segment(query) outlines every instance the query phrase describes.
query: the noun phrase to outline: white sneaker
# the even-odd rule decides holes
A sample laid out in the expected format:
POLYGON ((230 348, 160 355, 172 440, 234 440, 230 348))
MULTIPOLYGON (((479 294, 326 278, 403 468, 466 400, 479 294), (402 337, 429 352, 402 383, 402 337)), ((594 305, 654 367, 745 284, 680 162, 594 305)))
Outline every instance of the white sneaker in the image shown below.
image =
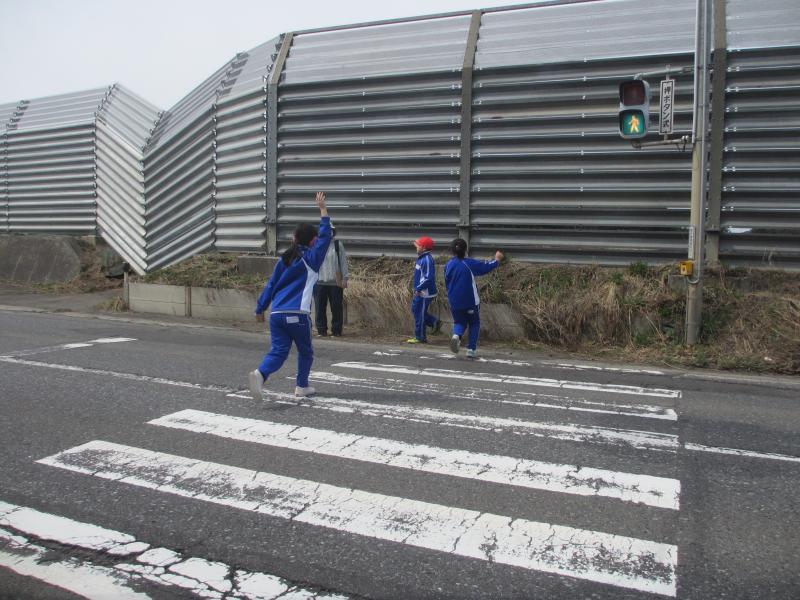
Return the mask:
POLYGON ((458 354, 460 346, 461 341, 458 335, 453 334, 450 340, 450 348, 453 353, 458 354))
POLYGON ((248 377, 249 383, 249 388, 253 399, 257 401, 263 399, 262 392, 264 378, 258 369, 257 369, 249 373, 248 377))
POLYGON ((295 389, 295 396, 301 397, 305 397, 310 396, 315 394, 316 392, 315 388, 311 387, 312 386, 306 387, 301 387, 297 386, 295 389))
POLYGON ((466 354, 467 358, 476 358, 476 350, 472 349, 467 349, 466 354))

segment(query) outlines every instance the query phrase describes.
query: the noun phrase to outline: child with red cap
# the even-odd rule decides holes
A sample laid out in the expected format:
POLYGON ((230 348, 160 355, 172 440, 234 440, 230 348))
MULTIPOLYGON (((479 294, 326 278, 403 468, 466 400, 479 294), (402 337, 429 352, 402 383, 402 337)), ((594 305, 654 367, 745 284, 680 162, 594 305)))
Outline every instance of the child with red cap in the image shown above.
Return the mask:
POLYGON ((433 298, 437 297, 437 291, 435 279, 435 264, 431 252, 434 246, 433 240, 429 237, 423 236, 413 242, 418 254, 413 279, 413 296, 411 308, 415 321, 415 337, 408 339, 407 343, 427 343, 426 327, 431 327, 434 333, 438 333, 441 329, 441 321, 427 312, 433 298))

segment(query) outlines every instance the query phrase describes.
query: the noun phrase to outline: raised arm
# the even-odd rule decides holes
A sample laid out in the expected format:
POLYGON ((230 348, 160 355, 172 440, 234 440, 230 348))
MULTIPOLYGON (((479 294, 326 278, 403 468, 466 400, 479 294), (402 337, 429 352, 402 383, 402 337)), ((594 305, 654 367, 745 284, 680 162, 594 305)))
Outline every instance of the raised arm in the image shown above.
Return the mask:
POLYGON ((320 223, 318 235, 316 241, 303 257, 307 263, 314 271, 318 272, 323 262, 332 238, 332 232, 326 204, 326 195, 322 192, 316 192, 315 201, 320 211, 320 223))
POLYGON ((465 258, 464 261, 475 276, 476 275, 481 276, 490 272, 498 267, 503 257, 502 252, 496 251, 494 259, 483 261, 469 258, 465 258))

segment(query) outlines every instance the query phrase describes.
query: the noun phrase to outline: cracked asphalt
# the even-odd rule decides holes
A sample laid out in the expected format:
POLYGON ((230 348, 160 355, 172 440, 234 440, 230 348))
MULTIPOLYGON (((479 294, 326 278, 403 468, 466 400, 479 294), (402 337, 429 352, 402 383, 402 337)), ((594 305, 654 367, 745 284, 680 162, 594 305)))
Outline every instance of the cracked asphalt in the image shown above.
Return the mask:
MULTIPOLYGON (((447 340, 424 349, 363 344, 353 340, 315 340, 315 370, 363 381, 315 380, 320 398, 297 400, 287 395, 293 389, 294 355, 268 385, 267 400, 258 403, 247 397, 245 375, 268 348, 264 334, 133 319, 104 319, 0 310, 0 382, 0 501, 129 534, 150 549, 120 558, 95 550, 65 546, 5 527, 45 563, 76 559, 108 568, 130 563, 148 575, 135 590, 155 598, 194 598, 214 591, 175 585, 173 575, 191 579, 195 566, 224 564, 223 597, 235 597, 235 572, 270 574, 314 597, 336 594, 375 599, 555 598, 638 599, 665 596, 613 584, 495 561, 506 531, 490 530, 481 545, 484 560, 376 537, 225 506, 57 468, 36 461, 99 440, 241 469, 506 518, 509 531, 516 522, 535 522, 676 546, 675 597, 689 599, 797 599, 800 586, 800 502, 800 461, 786 460, 800 456, 800 381, 667 371, 660 375, 637 372, 566 370, 544 355, 484 352, 495 363, 445 359, 447 340), (570 474, 592 467, 680 481, 679 511, 605 497, 516 486, 393 466, 151 425, 150 421, 187 409, 310 428, 439 448, 507 457, 515 473, 523 459, 566 465, 570 474), (621 406, 662 407, 676 412, 675 421, 589 411, 604 402, 621 406), (583 381, 592 385, 585 390, 524 387, 513 382, 514 377, 583 381), (603 392, 604 384, 681 391, 680 398, 644 397, 603 392), (188 567, 185 573, 136 559, 158 548, 176 554, 188 567), (338 366, 342 361, 399 365, 418 374, 369 372, 338 366), (470 374, 488 373, 503 381, 426 377, 427 367, 470 374), (117 335, 134 341, 68 349, 62 346, 117 335), (673 439, 675 444, 639 448, 631 431, 645 439, 673 439), (570 433, 593 430, 594 435, 555 436, 553 426, 573 428, 570 433), (738 454, 691 450, 694 446, 750 452, 738 454)), ((0 598, 69 599, 79 596, 0 566, 0 598)), ((656 559, 649 564, 644 553, 638 562, 618 562, 619 576, 672 577, 656 559)), ((604 567, 617 559, 601 550, 587 565, 577 553, 572 569, 604 567)), ((553 551, 566 542, 553 531, 553 551)))

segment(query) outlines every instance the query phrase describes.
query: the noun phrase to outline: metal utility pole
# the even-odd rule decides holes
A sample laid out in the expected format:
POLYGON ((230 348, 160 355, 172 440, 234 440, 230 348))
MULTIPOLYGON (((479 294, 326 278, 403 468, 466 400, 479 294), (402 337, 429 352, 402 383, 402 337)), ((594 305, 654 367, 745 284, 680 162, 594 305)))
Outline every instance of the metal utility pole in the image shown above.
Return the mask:
POLYGON ((688 259, 694 266, 693 272, 687 279, 686 324, 686 345, 691 346, 698 342, 702 312, 706 198, 707 137, 709 110, 709 24, 712 22, 710 0, 697 0, 694 84, 694 101, 692 145, 692 172, 690 222, 688 250, 688 259))

